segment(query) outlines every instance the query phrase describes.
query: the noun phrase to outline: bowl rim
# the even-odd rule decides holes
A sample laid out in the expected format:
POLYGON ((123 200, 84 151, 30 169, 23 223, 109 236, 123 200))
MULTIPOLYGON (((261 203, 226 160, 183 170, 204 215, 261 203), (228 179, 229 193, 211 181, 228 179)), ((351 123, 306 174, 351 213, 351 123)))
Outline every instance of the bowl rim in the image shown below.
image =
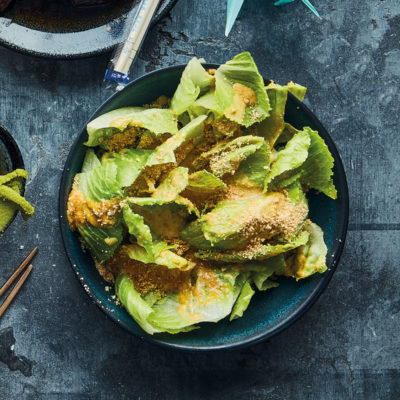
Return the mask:
MULTIPOLYGON (((349 220, 349 193, 346 175, 342 160, 335 144, 329 133, 312 111, 303 103, 290 93, 288 93, 290 99, 295 102, 296 107, 307 115, 323 134, 335 160, 336 172, 340 177, 342 188, 342 195, 340 199, 343 211, 343 218, 340 222, 337 244, 332 259, 330 268, 324 274, 320 282, 301 305, 273 329, 236 342, 212 346, 194 346, 165 342, 149 335, 141 335, 131 329, 128 324, 122 321, 113 313, 102 307, 101 301, 85 281, 80 273, 78 265, 72 252, 69 248, 67 235, 69 228, 67 220, 65 198, 67 178, 72 159, 79 146, 80 139, 86 132, 86 125, 105 107, 125 90, 154 75, 176 69, 183 69, 187 64, 177 64, 152 71, 139 77, 128 84, 122 91, 114 93, 107 99, 93 112, 80 133, 75 139, 65 162, 60 183, 59 196, 59 216, 60 228, 64 247, 72 268, 85 291, 96 305, 115 323, 122 327, 131 334, 148 342, 159 345, 170 349, 195 352, 204 352, 220 350, 232 350, 247 347, 271 338, 286 329, 304 315, 318 299, 329 283, 339 263, 345 244, 349 220)), ((204 63, 204 68, 218 68, 220 64, 204 63)))
MULTIPOLYGON (((4 144, 10 156, 12 164, 12 170, 19 169, 25 169, 24 161, 20 150, 15 140, 10 133, 10 132, 0 125, 0 139, 4 144)), ((18 211, 16 211, 14 215, 3 229, 3 233, 1 235, 3 235, 18 215, 18 211)), ((20 190, 20 195, 24 196, 25 190, 25 183, 20 190)))

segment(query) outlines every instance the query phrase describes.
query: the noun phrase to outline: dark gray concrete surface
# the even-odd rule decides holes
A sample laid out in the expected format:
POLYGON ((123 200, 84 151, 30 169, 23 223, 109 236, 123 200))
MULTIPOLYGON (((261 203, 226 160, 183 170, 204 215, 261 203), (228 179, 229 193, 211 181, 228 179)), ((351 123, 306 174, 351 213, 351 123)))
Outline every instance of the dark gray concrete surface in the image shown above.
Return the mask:
POLYGON ((400 115, 400 3, 396 0, 338 0, 314 1, 324 19, 318 20, 298 1, 283 8, 274 8, 271 0, 247 0, 230 37, 224 38, 225 1, 180 0, 169 16, 150 32, 134 71, 138 75, 165 66, 185 62, 194 54, 211 62, 223 62, 242 50, 251 51, 263 75, 282 83, 293 80, 309 87, 307 103, 328 128, 340 151, 347 171, 351 197, 351 221, 348 239, 342 261, 327 290, 307 314, 284 332, 270 340, 246 349, 227 353, 201 354, 178 353, 142 342, 115 325, 91 302, 73 273, 64 252, 59 233, 57 203, 59 179, 71 144, 89 116, 109 94, 100 85, 109 55, 78 61, 52 61, 32 58, 0 48, 0 122, 13 133, 20 146, 30 175, 26 196, 36 205, 36 218, 24 224, 19 217, 0 240, 0 283, 6 279, 24 256, 35 246, 41 247, 33 272, 20 294, 0 322, 0 399, 260 399, 400 399, 400 231, 400 142, 399 137, 400 115))

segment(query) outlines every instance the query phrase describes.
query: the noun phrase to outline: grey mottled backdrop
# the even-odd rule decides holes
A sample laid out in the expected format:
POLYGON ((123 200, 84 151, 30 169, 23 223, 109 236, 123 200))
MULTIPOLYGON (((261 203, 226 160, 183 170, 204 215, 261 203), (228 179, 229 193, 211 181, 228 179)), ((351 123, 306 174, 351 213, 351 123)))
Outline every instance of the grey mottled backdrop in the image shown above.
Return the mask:
POLYGON ((324 19, 318 20, 298 1, 280 9, 272 7, 273 0, 247 0, 230 37, 224 38, 225 1, 180 0, 170 14, 150 32, 135 68, 137 76, 163 66, 186 62, 194 54, 211 62, 223 62, 242 50, 251 51, 263 75, 282 83, 292 79, 309 87, 307 102, 331 133, 342 155, 347 172, 351 194, 351 223, 345 252, 340 265, 327 290, 308 313, 286 331, 270 340, 246 349, 228 353, 188 354, 173 352, 143 342, 114 325, 89 299, 75 277, 64 253, 58 226, 57 197, 60 176, 70 145, 89 116, 108 95, 101 87, 102 77, 109 55, 78 61, 52 61, 31 58, 0 48, 0 122, 13 133, 20 146, 30 174, 27 196, 36 206, 36 217, 24 225, 19 218, 0 240, 0 283, 4 281, 32 247, 38 245, 40 249, 32 275, 15 302, 0 321, 0 399, 293 399, 400 399, 400 266, 400 144, 399 137, 400 115, 400 4, 398 0, 314 0, 324 19))

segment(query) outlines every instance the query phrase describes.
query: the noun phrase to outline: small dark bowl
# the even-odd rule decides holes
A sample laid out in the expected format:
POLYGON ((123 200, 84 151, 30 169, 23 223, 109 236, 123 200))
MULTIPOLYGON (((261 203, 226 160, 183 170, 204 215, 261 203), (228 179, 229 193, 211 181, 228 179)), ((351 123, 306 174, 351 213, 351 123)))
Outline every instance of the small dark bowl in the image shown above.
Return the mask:
MULTIPOLYGON (((53 7, 38 8, 37 2, 30 0, 14 2, 7 10, 5 14, 0 16, 0 44, 20 52, 41 57, 63 59, 70 59, 88 57, 103 53, 112 49, 118 44, 125 40, 125 28, 133 22, 140 1, 121 1, 115 2, 108 6, 82 7, 65 6, 66 0, 57 6, 57 13, 53 7)), ((152 27, 171 10, 177 0, 162 0, 152 20, 152 27)))
MULTIPOLYGON (((105 290, 106 283, 98 273, 88 253, 83 252, 77 235, 70 230, 67 219, 67 200, 75 174, 80 172, 86 149, 83 144, 87 139, 86 128, 81 131, 70 151, 61 180, 59 201, 61 230, 65 248, 74 270, 90 297, 110 318, 130 332, 146 340, 176 349, 189 350, 209 350, 237 348, 269 338, 286 328, 308 310, 327 286, 338 264, 344 245, 348 223, 348 188, 344 169, 338 152, 329 134, 311 111, 290 94, 286 109, 286 120, 298 128, 309 126, 319 132, 326 142, 335 160, 334 175, 334 182, 338 191, 338 199, 334 201, 325 196, 311 193, 309 197, 311 219, 322 227, 328 248, 327 264, 329 269, 323 274, 319 274, 303 281, 296 282, 292 279, 282 279, 279 288, 256 294, 242 318, 230 322, 226 319, 216 323, 201 324, 201 329, 192 332, 173 335, 165 334, 147 335, 127 312, 112 301, 110 293, 105 290)), ((125 89, 111 97, 91 116, 90 120, 102 114, 120 107, 147 105, 161 94, 172 96, 179 82, 184 66, 175 66, 152 72, 130 83, 125 89)), ((206 68, 215 68, 219 66, 207 64, 206 68)))
MULTIPOLYGON (((22 156, 18 146, 15 141, 12 137, 10 133, 4 128, 0 126, 0 175, 6 174, 16 169, 25 169, 24 164, 22 156)), ((15 218, 18 212, 16 211, 13 218, 9 222, 4 230, 4 231, 8 228, 15 218)), ((23 185, 19 194, 23 195, 25 190, 25 185, 23 185)))

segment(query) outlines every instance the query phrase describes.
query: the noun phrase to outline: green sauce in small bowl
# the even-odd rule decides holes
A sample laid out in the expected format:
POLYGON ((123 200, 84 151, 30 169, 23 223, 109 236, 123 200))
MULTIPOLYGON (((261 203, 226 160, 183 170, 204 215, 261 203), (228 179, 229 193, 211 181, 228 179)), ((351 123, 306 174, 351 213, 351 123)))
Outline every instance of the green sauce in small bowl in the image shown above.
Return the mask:
MULTIPOLYGON (((22 156, 17 144, 12 137, 10 133, 0 126, 0 175, 4 175, 9 173, 16 169, 24 169, 24 164, 22 156)), ((15 218, 18 212, 17 208, 5 200, 0 199, 0 234, 6 230, 15 218)), ((19 188, 19 194, 23 195, 25 190, 25 186, 23 183, 19 188)))

